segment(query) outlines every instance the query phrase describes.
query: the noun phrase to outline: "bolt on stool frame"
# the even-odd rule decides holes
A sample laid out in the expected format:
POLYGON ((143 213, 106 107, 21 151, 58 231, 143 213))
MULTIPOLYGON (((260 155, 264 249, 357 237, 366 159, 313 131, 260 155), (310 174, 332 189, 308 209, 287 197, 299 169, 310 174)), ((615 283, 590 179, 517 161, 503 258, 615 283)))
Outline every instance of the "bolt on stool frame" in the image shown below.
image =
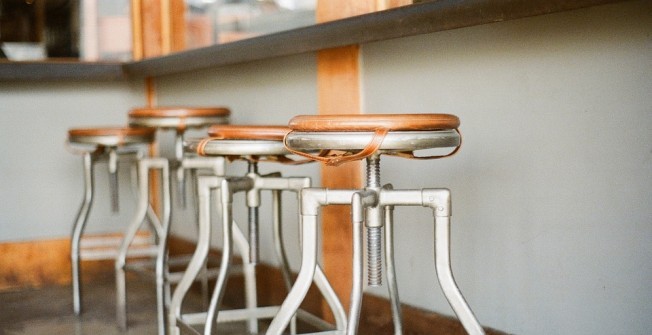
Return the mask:
POLYGON ((450 227, 451 205, 450 190, 441 188, 408 190, 394 190, 391 184, 380 186, 380 156, 384 154, 416 159, 431 159, 447 157, 455 153, 461 145, 461 137, 458 131, 459 120, 456 116, 444 114, 365 114, 359 115, 331 115, 297 116, 288 123, 292 131, 286 135, 284 142, 289 151, 329 165, 337 165, 351 161, 365 159, 367 163, 367 186, 363 189, 338 189, 306 188, 301 192, 301 213, 303 228, 303 239, 302 263, 298 278, 266 334, 280 334, 287 326, 296 310, 305 297, 316 267, 317 219, 320 206, 349 203, 352 207, 353 241, 353 283, 347 330, 327 333, 352 335, 357 333, 362 297, 363 255, 363 224, 367 231, 368 285, 379 286, 382 282, 382 234, 384 228, 385 238, 385 261, 395 334, 402 334, 401 315, 394 257, 393 228, 393 210, 395 206, 419 206, 431 208, 434 214, 435 232, 435 266, 438 280, 446 298, 468 334, 485 334, 462 295, 453 278, 450 260, 450 227), (414 156, 414 151, 422 149, 447 148, 454 150, 446 155, 423 157, 414 156), (319 155, 309 154, 315 150, 323 150, 319 155))
MULTIPOLYGON (((210 127, 209 135, 214 137, 187 143, 187 150, 195 151, 202 156, 225 157, 231 160, 245 160, 248 165, 248 174, 242 177, 201 176, 198 181, 198 189, 200 201, 200 232, 197 248, 182 280, 174 292, 170 306, 169 322, 172 335, 179 334, 180 328, 199 334, 191 325, 196 324, 204 324, 204 334, 211 334, 215 323, 247 320, 249 333, 258 333, 258 319, 272 318, 279 312, 279 306, 258 307, 256 300, 255 265, 258 258, 258 208, 261 202, 261 190, 272 190, 273 202, 273 223, 275 252, 279 261, 286 286, 290 289, 292 281, 283 242, 281 216, 281 191, 290 191, 299 194, 302 189, 310 186, 310 179, 306 177, 282 177, 280 173, 261 175, 258 171, 258 162, 273 162, 291 164, 300 164, 308 161, 294 161, 287 157, 290 153, 283 147, 282 138, 290 130, 286 127, 270 126, 242 126, 226 125, 210 127), (220 272, 208 311, 204 313, 190 314, 181 314, 181 305, 184 297, 197 274, 207 255, 211 232, 210 221, 210 201, 211 191, 219 191, 218 205, 222 208, 222 225, 224 242, 220 272), (232 242, 241 250, 245 269, 245 286, 247 290, 246 309, 219 311, 229 273, 233 251, 232 242), (232 220, 232 197, 237 192, 245 192, 249 218, 249 240, 232 220)), ((328 282, 320 267, 316 266, 316 274, 314 282, 326 300, 334 315, 337 329, 343 329, 347 326, 345 312, 334 291, 328 282)), ((333 327, 329 323, 305 311, 298 311, 298 317, 314 326, 327 329, 333 327)), ((297 332, 293 321, 292 333, 297 332)))
MULTIPOLYGON (((138 231, 145 221, 147 209, 149 205, 149 182, 148 178, 150 170, 161 170, 162 216, 161 224, 156 226, 157 247, 155 255, 154 275, 156 279, 157 301, 157 315, 158 333, 162 335, 166 333, 166 308, 170 299, 170 283, 180 280, 181 274, 169 273, 169 263, 173 262, 168 258, 167 241, 170 228, 171 197, 169 168, 175 169, 179 193, 183 205, 185 205, 185 176, 186 170, 193 172, 203 169, 219 176, 224 174, 224 160, 184 155, 183 142, 186 130, 190 128, 204 128, 211 125, 228 123, 230 111, 226 108, 153 107, 155 108, 136 108, 129 112, 129 124, 133 126, 146 127, 155 131, 159 129, 175 131, 175 158, 170 160, 162 157, 152 157, 141 159, 138 166, 138 173, 140 177, 139 200, 137 211, 122 242, 115 264, 116 274, 116 315, 119 327, 125 331, 127 327, 126 269, 142 273, 150 272, 148 261, 127 263, 127 252, 138 231)), ((204 292, 208 291, 207 279, 211 275, 215 276, 217 271, 207 271, 204 263, 204 275, 201 279, 204 292)))
MULTIPOLYGON (((155 141, 155 130, 145 128, 103 127, 100 128, 77 128, 69 130, 67 144, 71 151, 82 155, 84 172, 84 197, 73 226, 71 242, 71 260, 73 303, 73 310, 75 315, 80 315, 82 310, 81 299, 80 261, 109 259, 114 260, 117 256, 117 251, 108 249, 86 249, 81 239, 88 220, 94 197, 94 165, 101 161, 108 161, 112 208, 114 212, 118 212, 118 162, 124 158, 137 159, 143 155, 143 147, 155 141)), ((89 247, 102 247, 113 244, 114 239, 102 238, 89 243, 89 247)), ((147 214, 153 224, 159 223, 150 208, 147 214)), ((148 252, 148 248, 139 248, 134 256, 138 256, 148 252)), ((139 241, 139 243, 147 243, 147 241, 139 241)))

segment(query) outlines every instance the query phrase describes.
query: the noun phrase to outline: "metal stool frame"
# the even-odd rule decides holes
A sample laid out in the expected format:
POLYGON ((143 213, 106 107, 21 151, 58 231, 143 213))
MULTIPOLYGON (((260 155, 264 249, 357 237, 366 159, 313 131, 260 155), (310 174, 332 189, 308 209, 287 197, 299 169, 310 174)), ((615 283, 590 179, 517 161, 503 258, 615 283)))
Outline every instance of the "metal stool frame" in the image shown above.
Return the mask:
MULTIPOLYGON (((183 153, 183 144, 185 131, 190 128, 204 128, 214 124, 223 124, 228 123, 228 112, 213 116, 207 115, 208 109, 189 108, 192 110, 199 111, 198 115, 183 115, 188 109, 182 108, 165 108, 144 109, 144 110, 135 109, 130 113, 129 122, 131 126, 144 127, 175 131, 175 155, 173 159, 161 158, 154 158, 143 160, 139 166, 139 174, 146 177, 142 184, 147 184, 147 176, 150 169, 161 169, 164 175, 162 191, 163 195, 163 223, 155 229, 158 241, 155 254, 148 256, 155 256, 154 276, 156 281, 157 299, 157 322, 159 335, 165 335, 167 322, 167 308, 170 302, 170 282, 178 282, 181 278, 181 273, 169 273, 169 263, 174 261, 168 258, 167 241, 170 228, 171 197, 169 169, 174 169, 178 185, 177 189, 182 206, 186 207, 185 176, 187 170, 192 174, 200 170, 205 170, 217 175, 224 175, 224 160, 219 158, 191 157, 183 153), (157 116, 158 111, 163 114, 157 116)), ((129 265, 126 260, 129 246, 133 242, 135 234, 145 221, 145 216, 143 209, 149 202, 148 186, 140 185, 140 192, 138 210, 130 225, 129 232, 123 240, 115 263, 117 291, 116 317, 120 330, 127 330, 127 324, 126 269, 146 274, 149 265, 145 262, 137 262, 129 265)), ((203 263, 202 290, 206 295, 208 291, 208 278, 217 276, 217 271, 207 269, 207 263, 203 263)))
MULTIPOLYGON (((419 206, 431 208, 434 214, 435 234, 435 266, 439 283, 447 300, 469 334, 485 334, 462 295, 453 278, 450 260, 450 230, 451 200, 450 191, 444 188, 412 190, 394 190, 391 184, 380 186, 380 154, 399 151, 456 146, 460 143, 459 134, 453 130, 437 131, 400 131, 387 133, 378 152, 366 158, 367 168, 367 183, 365 188, 357 190, 306 188, 301 192, 301 213, 303 228, 303 244, 301 269, 295 284, 283 304, 280 311, 269 327, 267 334, 281 334, 305 297, 316 267, 318 234, 317 229, 319 207, 338 204, 350 204, 352 208, 353 240, 353 284, 346 331, 323 332, 323 334, 342 334, 353 335, 357 333, 362 297, 363 255, 363 223, 367 230, 368 281, 371 286, 381 285, 382 278, 382 240, 381 233, 384 227, 385 237, 385 258, 389 293, 395 334, 402 334, 401 313, 394 258, 393 227, 393 206, 419 206)), ((286 142, 288 146, 298 150, 331 149, 362 150, 372 137, 374 133, 364 132, 294 132, 287 135, 286 142)))
MULTIPOLYGON (((88 135, 70 134, 67 145, 73 151, 82 155, 84 182, 84 194, 81 205, 74 222, 71 237, 71 262, 73 305, 73 313, 78 316, 82 314, 82 301, 80 265, 81 260, 115 260, 118 254, 117 250, 92 250, 84 248, 83 237, 93 203, 95 191, 94 174, 96 164, 106 161, 108 165, 111 192, 112 210, 118 212, 118 205, 117 174, 119 162, 126 159, 135 161, 144 155, 140 148, 151 141, 140 135, 88 135)), ((93 239, 89 246, 110 246, 114 244, 115 238, 102 237, 93 239)), ((151 207, 146 207, 146 214, 153 225, 160 224, 151 207)), ((138 257, 150 253, 152 248, 140 248, 136 251, 129 256, 138 257)), ((94 128, 90 131, 106 129, 104 128, 94 128)), ((148 245, 148 241, 142 241, 148 245)))
MULTIPOLYGON (((258 333, 257 319, 273 318, 279 311, 279 306, 257 307, 255 293, 253 297, 248 297, 245 309, 219 311, 230 269, 234 243, 241 250, 246 273, 255 274, 255 263, 252 259, 252 254, 257 252, 257 247, 250 246, 258 241, 249 241, 232 219, 232 196, 238 192, 245 192, 250 221, 255 221, 252 226, 256 227, 258 223, 257 209, 260 205, 260 193, 264 190, 272 190, 273 200, 273 222, 275 253, 281 264, 281 269, 285 283, 289 289, 293 285, 283 243, 281 216, 281 191, 293 191, 299 196, 301 190, 310 186, 310 179, 306 177, 283 177, 278 173, 263 175, 258 174, 258 162, 247 158, 254 156, 281 156, 289 154, 285 149, 281 141, 259 140, 214 140, 207 143, 203 150, 207 156, 232 156, 245 157, 248 163, 249 172, 243 177, 200 176, 198 182, 198 188, 200 203, 200 236, 195 254, 183 278, 173 295, 170 307, 170 328, 173 335, 179 334, 181 328, 196 334, 201 334, 191 326, 195 324, 205 324, 204 335, 211 334, 214 323, 248 320, 249 333, 258 333), (222 253, 222 264, 209 309, 206 313, 181 314, 181 303, 193 280, 197 275, 208 253, 208 246, 210 239, 210 199, 212 191, 219 191, 219 196, 216 202, 222 209, 222 224, 224 243, 222 253)), ((314 282, 322 293, 334 314, 337 329, 344 329, 346 325, 346 316, 342 306, 320 267, 316 266, 314 282)), ((332 325, 305 311, 298 311, 298 317, 322 329, 332 328, 332 325)), ((189 143, 187 150, 195 151, 198 143, 189 143)), ((252 281, 245 284, 248 286, 255 285, 255 276, 252 281)), ((292 334, 296 333, 295 325, 292 321, 292 334)))

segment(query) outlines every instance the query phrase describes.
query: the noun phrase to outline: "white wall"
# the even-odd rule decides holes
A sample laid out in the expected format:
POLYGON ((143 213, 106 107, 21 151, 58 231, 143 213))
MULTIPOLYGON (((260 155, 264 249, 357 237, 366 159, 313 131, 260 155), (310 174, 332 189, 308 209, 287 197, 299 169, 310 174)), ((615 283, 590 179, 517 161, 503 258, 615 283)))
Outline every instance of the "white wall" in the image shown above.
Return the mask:
MULTIPOLYGON (((73 127, 117 125, 127 124, 127 110, 144 102, 142 85, 137 83, 119 82, 110 83, 96 82, 73 83, 69 82, 0 82, 0 153, 0 242, 11 241, 68 238, 83 195, 83 179, 81 158, 66 151, 64 143, 67 137, 67 130, 73 127)), ((121 215, 112 215, 110 211, 106 163, 101 163, 96 170, 97 198, 89 219, 88 232, 119 230, 128 219, 133 203, 133 198, 127 188, 128 169, 121 168, 121 215)))
MULTIPOLYGON (((431 112, 453 113, 461 117, 464 146, 455 158, 427 162, 385 158, 384 182, 392 181, 396 187, 446 186, 453 191, 453 268, 460 285, 481 322, 516 334, 649 334, 652 325, 652 145, 652 3, 641 1, 482 26, 368 45, 363 47, 365 111, 384 113, 431 112)), ((405 220, 396 225, 401 296, 409 303, 447 313, 452 313, 437 289, 432 284, 433 269, 425 257, 433 253, 431 217, 427 210, 402 210, 405 220)))

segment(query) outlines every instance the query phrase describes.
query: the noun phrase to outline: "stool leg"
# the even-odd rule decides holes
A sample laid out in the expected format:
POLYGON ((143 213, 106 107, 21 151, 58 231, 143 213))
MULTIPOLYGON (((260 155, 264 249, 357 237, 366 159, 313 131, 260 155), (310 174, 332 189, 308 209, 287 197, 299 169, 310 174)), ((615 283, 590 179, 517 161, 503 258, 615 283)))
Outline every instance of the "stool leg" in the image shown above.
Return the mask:
POLYGON ((155 271, 156 275, 157 297, 157 313, 158 335, 165 335, 166 319, 166 304, 168 303, 170 287, 168 281, 166 280, 168 272, 167 264, 168 254, 167 245, 170 226, 170 214, 171 210, 169 172, 168 166, 166 160, 160 160, 162 172, 161 181, 162 179, 162 191, 163 195, 162 204, 162 215, 163 219, 161 232, 159 236, 159 241, 157 250, 155 271))
MULTIPOLYGON (((291 274, 283 240, 282 219, 282 205, 281 190, 272 190, 273 210, 273 243, 275 248, 276 256, 280 263, 281 271, 284 283, 288 291, 291 290, 292 282, 291 274)), ((296 317, 294 317, 291 322, 290 327, 290 334, 296 334, 296 317)))
POLYGON ((133 218, 126 231, 120 246, 118 252, 115 262, 116 288, 116 317, 119 328, 124 331, 127 327, 126 294, 126 286, 125 269, 127 253, 129 247, 147 214, 147 210, 149 202, 149 195, 148 191, 149 187, 148 174, 149 170, 145 159, 138 161, 138 174, 139 186, 138 205, 133 218))
MULTIPOLYGON (((249 253, 249 243, 247 237, 238 226, 234 220, 232 224, 233 240, 234 244, 241 252, 245 290, 245 305, 247 309, 255 309, 257 306, 257 295, 256 272, 256 265, 250 262, 249 253)), ((247 321, 247 325, 249 333, 254 334, 258 334, 258 320, 254 315, 247 321)))
POLYGON ((287 289, 290 290, 292 286, 292 281, 291 274, 283 240, 283 233, 281 221, 282 222, 281 191, 277 190, 272 191, 273 201, 273 234, 276 256, 280 262, 282 276, 287 289))
POLYGON ((72 280, 73 302, 73 310, 75 315, 80 315, 81 311, 80 267, 80 240, 92 206, 94 192, 93 175, 93 157, 91 153, 83 153, 84 184, 84 197, 73 227, 71 242, 71 260, 72 280))
POLYGON ((435 213, 435 266, 439 282, 444 293, 449 303, 461 322, 468 334, 475 335, 484 335, 485 333, 461 293, 453 277, 450 260, 450 216, 439 216, 435 213))
POLYGON ((394 255, 393 221, 393 206, 385 206, 385 255, 386 263, 387 281, 390 300, 392 311, 392 315, 394 326, 394 334, 399 335, 403 333, 402 326, 402 315, 399 296, 396 274, 394 255))
POLYGON ((210 224, 210 192, 211 188, 217 187, 217 177, 210 177, 199 177, 197 182, 199 215, 198 236, 197 245, 195 250, 185 272, 174 291, 170 303, 168 315, 169 331, 170 335, 180 335, 180 330, 177 324, 177 320, 181 317, 181 308, 184 298, 201 269, 207 258, 210 244, 211 225, 210 224))
MULTIPOLYGON (((150 168, 159 168, 167 170, 167 160, 158 158, 145 158, 138 161, 139 199, 136 211, 133 218, 126 231, 119 247, 115 262, 116 280, 116 316, 119 328, 126 331, 127 325, 127 309, 126 302, 127 298, 125 269, 128 250, 138 231, 145 221, 149 207, 149 184, 148 177, 150 168)), ((165 226, 169 224, 169 192, 166 200, 165 189, 163 206, 164 214, 162 225, 165 226)), ((160 246, 163 236, 162 226, 156 233, 160 246)), ((163 184, 164 188, 169 186, 164 180, 163 184)))
POLYGON ((292 288, 282 304, 278 313, 271 323, 266 333, 268 335, 280 335, 288 325, 295 314, 308 291, 314 276, 317 264, 317 215, 307 215, 301 214, 302 236, 302 264, 297 278, 292 288))
POLYGON ((207 315, 204 331, 204 335, 211 335, 213 326, 216 323, 217 317, 224 293, 224 290, 229 273, 232 254, 232 246, 233 238, 231 230, 232 224, 232 199, 230 187, 227 180, 223 180, 221 186, 222 219, 223 233, 223 247, 219 273, 207 315))
POLYGON ((363 196, 360 192, 353 193, 352 205, 353 243, 353 255, 352 288, 350 298, 350 304, 348 321, 346 335, 356 335, 359 322, 360 313, 362 298, 363 282, 363 254, 362 256, 363 243, 362 239, 363 233, 364 213, 363 196))

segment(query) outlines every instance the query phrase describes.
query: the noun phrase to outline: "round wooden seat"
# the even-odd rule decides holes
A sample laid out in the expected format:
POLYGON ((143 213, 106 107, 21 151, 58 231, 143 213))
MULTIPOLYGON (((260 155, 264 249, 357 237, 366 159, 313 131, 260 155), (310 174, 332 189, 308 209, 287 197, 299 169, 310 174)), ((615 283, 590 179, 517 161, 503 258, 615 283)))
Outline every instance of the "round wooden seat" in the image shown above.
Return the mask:
POLYGON ((387 129, 391 131, 425 131, 449 129, 457 129, 461 123, 457 116, 448 114, 344 114, 340 115, 302 115, 296 116, 289 121, 289 128, 295 131, 310 132, 327 132, 338 131, 349 132, 372 131, 379 129, 387 129))
POLYGON ((211 137, 199 140, 191 140, 186 142, 186 150, 195 152, 202 156, 225 156, 232 160, 263 161, 268 161, 292 164, 304 163, 309 161, 296 161, 286 157, 291 154, 285 147, 283 143, 283 138, 291 130, 286 126, 238 125, 215 125, 208 130, 211 137))
POLYGON ((68 139, 70 143, 106 146, 119 146, 135 144, 141 144, 152 143, 155 139, 155 129, 151 128, 127 127, 98 127, 94 128, 76 128, 68 130, 68 139))
POLYGON ((292 131, 286 135, 284 142, 289 151, 302 156, 331 165, 338 165, 345 162, 363 159, 374 154, 385 154, 417 159, 431 159, 447 157, 457 152, 461 144, 461 137, 457 129, 461 123, 458 117, 450 114, 354 114, 352 115, 302 115, 294 117, 289 123, 289 127, 292 131), (447 155, 424 156, 415 156, 413 152, 417 150, 454 147, 453 151, 447 155), (313 155, 306 152, 320 150, 323 154, 313 155))
POLYGON ((204 127, 215 124, 223 124, 228 123, 230 114, 230 109, 222 107, 154 107, 150 108, 138 108, 132 109, 129 113, 129 123, 133 126, 137 126, 159 128, 171 128, 179 130, 183 130, 187 128, 193 128, 204 127))

